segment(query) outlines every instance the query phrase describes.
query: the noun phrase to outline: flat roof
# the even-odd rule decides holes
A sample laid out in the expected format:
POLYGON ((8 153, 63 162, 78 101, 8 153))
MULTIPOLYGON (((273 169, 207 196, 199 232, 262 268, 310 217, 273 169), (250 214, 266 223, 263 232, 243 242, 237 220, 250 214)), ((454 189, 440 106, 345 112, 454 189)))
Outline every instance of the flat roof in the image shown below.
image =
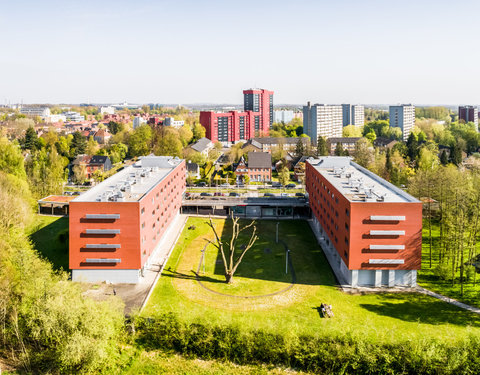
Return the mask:
POLYGON ((38 199, 38 203, 62 203, 67 204, 71 201, 77 197, 73 196, 55 195, 54 195, 50 195, 46 197, 39 200, 38 199))
POLYGON ((404 191, 380 177, 352 161, 352 157, 327 156, 316 159, 311 158, 307 160, 313 167, 345 197, 352 202, 393 202, 418 203, 420 201, 404 191))
POLYGON ((180 164, 183 160, 175 157, 167 156, 145 156, 139 161, 125 168, 109 178, 75 198, 73 202, 135 202, 141 200, 143 196, 164 179, 174 168, 180 164))

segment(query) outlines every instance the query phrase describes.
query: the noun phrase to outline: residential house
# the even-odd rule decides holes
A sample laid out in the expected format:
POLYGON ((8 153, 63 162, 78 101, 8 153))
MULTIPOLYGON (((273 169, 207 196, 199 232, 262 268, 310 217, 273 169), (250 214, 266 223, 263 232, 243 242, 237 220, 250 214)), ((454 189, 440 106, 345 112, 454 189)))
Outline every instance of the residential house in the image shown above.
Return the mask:
POLYGON ((84 166, 85 168, 87 180, 91 178, 96 170, 109 171, 112 167, 112 163, 108 156, 102 155, 92 155, 94 156, 86 155, 78 155, 76 159, 72 162, 70 166, 72 170, 76 166, 84 166))
POLYGON ((94 135, 94 140, 100 144, 106 144, 112 136, 106 129, 99 129, 94 135))
POLYGON ((373 143, 375 147, 383 148, 392 149, 395 144, 399 142, 398 141, 383 137, 377 137, 374 141, 373 143))
POLYGON ((240 182, 244 180, 244 176, 247 175, 252 182, 262 182, 271 181, 272 167, 272 163, 271 154, 264 152, 248 152, 248 162, 246 162, 244 157, 242 156, 239 162, 235 167, 234 171, 237 177, 237 182, 240 182))
POLYGON ((204 137, 200 139, 197 142, 190 146, 190 148, 204 155, 204 156, 208 156, 209 150, 213 149, 214 145, 212 141, 209 139, 204 137))

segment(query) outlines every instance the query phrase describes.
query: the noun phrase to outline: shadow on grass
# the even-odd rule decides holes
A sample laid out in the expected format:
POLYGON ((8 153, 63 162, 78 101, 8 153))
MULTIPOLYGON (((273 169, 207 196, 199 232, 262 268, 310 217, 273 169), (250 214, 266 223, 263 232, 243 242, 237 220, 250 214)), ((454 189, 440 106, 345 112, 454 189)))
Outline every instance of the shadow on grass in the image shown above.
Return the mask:
POLYGON ((62 217, 57 220, 37 230, 30 235, 30 238, 35 248, 39 254, 50 262, 55 270, 63 269, 64 271, 68 271, 68 230, 69 224, 68 217, 62 217))
MULTIPOLYGON (((291 266, 286 274, 286 253, 284 243, 290 251, 289 259, 295 268, 297 284, 312 285, 335 285, 335 280, 331 269, 307 222, 303 220, 287 220, 279 221, 279 244, 275 241, 277 220, 257 220, 256 225, 258 238, 255 244, 245 255, 235 274, 238 277, 279 282, 290 284, 292 280, 291 266)), ((220 235, 226 252, 231 238, 232 228, 231 220, 227 219, 220 235)), ((235 260, 239 257, 242 251, 242 246, 249 241, 252 228, 240 234, 237 241, 235 260)), ((224 275, 224 265, 219 251, 215 260, 214 275, 224 275)), ((251 220, 240 220, 240 226, 248 225, 251 220)), ((212 258, 207 256, 207 260, 212 258)))
POLYGON ((416 322, 435 325, 444 324, 450 324, 462 326, 480 326, 480 316, 431 297, 420 294, 409 294, 387 295, 383 294, 378 297, 382 300, 377 304, 360 304, 360 307, 376 314, 409 322, 416 322))
POLYGON ((162 277, 168 277, 188 280, 197 281, 197 279, 203 282, 207 282, 223 284, 225 283, 225 281, 216 279, 206 276, 202 276, 200 273, 197 277, 197 274, 193 271, 191 271, 191 274, 187 274, 178 272, 176 271, 167 270, 162 273, 162 277))

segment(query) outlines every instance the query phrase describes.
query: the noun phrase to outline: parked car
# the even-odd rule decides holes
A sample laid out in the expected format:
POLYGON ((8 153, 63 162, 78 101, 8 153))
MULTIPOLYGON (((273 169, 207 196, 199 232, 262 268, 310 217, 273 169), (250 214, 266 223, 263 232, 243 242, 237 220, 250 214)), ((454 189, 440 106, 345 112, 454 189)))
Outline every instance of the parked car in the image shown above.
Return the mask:
POLYGON ((279 182, 276 181, 272 182, 272 187, 282 187, 282 184, 279 182))
POLYGON ((298 192, 294 194, 296 195, 294 196, 298 197, 305 198, 305 194, 303 193, 298 192))
POLYGON ((241 195, 238 193, 234 192, 230 192, 229 195, 231 197, 238 197, 241 195))
POLYGON ((225 194, 221 192, 216 192, 215 191, 214 196, 224 196, 225 194))
POLYGON ((211 193, 203 192, 199 195, 202 197, 211 197, 212 195, 211 193))
POLYGON ((296 186, 296 184, 292 183, 290 183, 284 186, 288 189, 295 188, 296 186))
POLYGON ((239 187, 243 187, 246 186, 242 183, 237 183, 236 186, 239 187))
POLYGON ((223 187, 230 187, 230 184, 228 183, 224 183, 219 186, 223 187))
POLYGON ((204 181, 197 183, 198 188, 199 187, 203 187, 207 186, 206 182, 202 182, 204 181))
POLYGON ((287 193, 281 193, 280 196, 283 197, 289 197, 289 194, 287 193))
POLYGON ((264 197, 275 197, 275 194, 268 192, 266 193, 264 193, 264 197))

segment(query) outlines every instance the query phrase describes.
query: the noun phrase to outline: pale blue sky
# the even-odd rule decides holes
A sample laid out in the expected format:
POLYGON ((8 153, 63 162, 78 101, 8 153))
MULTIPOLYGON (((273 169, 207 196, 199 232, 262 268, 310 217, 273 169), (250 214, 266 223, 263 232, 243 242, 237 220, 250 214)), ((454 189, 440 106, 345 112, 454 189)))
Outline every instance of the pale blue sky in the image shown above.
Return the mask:
POLYGON ((307 101, 331 103, 395 103, 399 102, 455 104, 461 103, 478 104, 479 57, 477 38, 480 34, 480 1, 412 0, 397 1, 351 0, 313 1, 299 0, 191 1, 185 0, 143 1, 91 1, 44 1, 0 0, 0 101, 33 103, 46 102, 114 102, 126 100, 130 102, 187 103, 242 103, 242 89, 255 86, 275 90, 275 103, 303 103, 307 101))

